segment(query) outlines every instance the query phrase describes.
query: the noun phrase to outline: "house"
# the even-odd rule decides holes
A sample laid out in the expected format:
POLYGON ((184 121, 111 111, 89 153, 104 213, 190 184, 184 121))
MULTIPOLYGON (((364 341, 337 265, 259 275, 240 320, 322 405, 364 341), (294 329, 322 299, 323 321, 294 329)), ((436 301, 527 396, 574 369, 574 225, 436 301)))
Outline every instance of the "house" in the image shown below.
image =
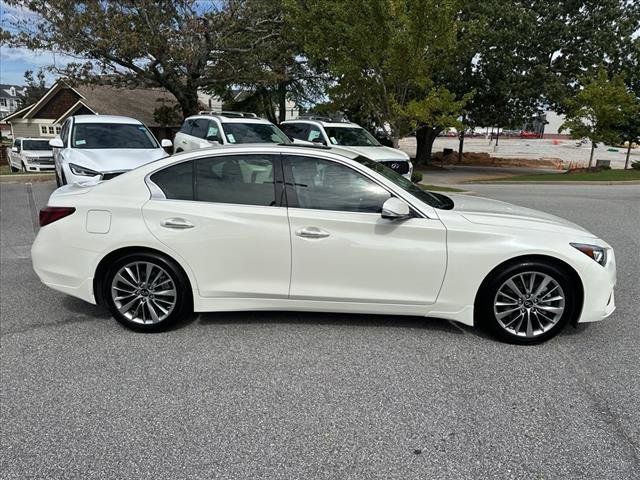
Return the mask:
POLYGON ((4 118, 18 109, 20 98, 26 94, 26 88, 21 86, 0 84, 0 119, 4 118))
POLYGON ((64 121, 71 115, 92 114, 118 115, 131 117, 141 121, 160 139, 172 137, 172 130, 180 126, 178 120, 176 125, 160 125, 154 118, 155 109, 164 105, 176 106, 176 99, 164 89, 150 88, 121 88, 108 85, 73 85, 59 79, 38 102, 16 111, 2 120, 10 124, 13 137, 40 137, 51 138, 58 134, 64 121))

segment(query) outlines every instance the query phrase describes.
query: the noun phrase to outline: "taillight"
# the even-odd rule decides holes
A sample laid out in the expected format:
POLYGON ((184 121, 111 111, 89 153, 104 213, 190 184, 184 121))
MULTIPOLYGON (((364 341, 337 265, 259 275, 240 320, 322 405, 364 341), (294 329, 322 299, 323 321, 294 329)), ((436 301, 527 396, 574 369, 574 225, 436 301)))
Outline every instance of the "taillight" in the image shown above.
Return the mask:
POLYGON ((39 222, 41 228, 56 221, 60 219, 70 215, 75 212, 76 209, 73 207, 46 207, 41 209, 39 215, 39 222))

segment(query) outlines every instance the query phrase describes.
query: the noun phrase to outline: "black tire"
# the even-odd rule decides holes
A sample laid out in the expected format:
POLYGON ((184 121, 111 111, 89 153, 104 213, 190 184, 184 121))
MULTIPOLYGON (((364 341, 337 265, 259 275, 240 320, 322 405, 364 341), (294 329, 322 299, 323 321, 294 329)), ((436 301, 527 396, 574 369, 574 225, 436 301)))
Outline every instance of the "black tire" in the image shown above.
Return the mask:
POLYGON ((509 265, 489 277, 483 284, 476 299, 475 312, 476 323, 483 327, 495 338, 509 343, 525 345, 538 344, 548 340, 557 335, 576 314, 578 297, 572 278, 565 269, 550 262, 536 261, 528 261, 509 265), (495 306, 496 302, 512 302, 503 296, 498 297, 498 291, 507 292, 515 298, 514 306, 495 306), (523 292, 523 298, 517 296, 509 286, 503 289, 507 282, 515 278, 516 287, 523 292), (546 278, 551 277, 550 281, 533 304, 533 296, 546 278), (510 320, 523 314, 524 331, 518 330, 517 318, 510 326, 510 320), (530 291, 525 288, 531 277, 539 282, 530 291), (497 317, 512 308, 516 309, 501 321, 497 317), (557 316, 554 323, 547 320, 547 316, 557 316), (557 312, 549 313, 549 308, 553 308, 557 312), (560 296, 564 299, 555 301, 552 300, 560 296), (532 327, 527 328, 527 320, 532 327), (560 305, 564 310, 559 312, 560 305), (531 297, 526 296, 528 290, 531 297))
POLYGON ((11 172, 15 173, 19 171, 20 169, 15 167, 11 164, 10 163, 10 168, 11 172))
MULTIPOLYGON (((103 286, 103 297, 113 317, 120 323, 129 329, 141 332, 155 332, 164 331, 190 315, 193 309, 191 289, 188 279, 180 267, 173 261, 161 255, 150 253, 131 253, 123 256, 111 264, 104 277, 103 286), (147 296, 136 311, 135 316, 132 312, 136 305, 135 303, 129 311, 122 312, 116 304, 118 297, 113 295, 123 294, 118 288, 122 283, 116 283, 114 288, 114 278, 125 266, 138 265, 139 270, 148 264, 154 265, 157 270, 152 270, 151 277, 160 270, 174 283, 165 283, 164 276, 160 278, 162 289, 169 288, 172 284, 175 288, 175 297, 164 297, 165 300, 160 300, 161 296, 154 297, 153 293, 158 294, 158 290, 153 290, 151 284, 141 288, 148 291, 147 296), (151 310, 161 314, 161 307, 169 310, 166 303, 160 303, 168 299, 174 301, 174 305, 165 317, 158 321, 151 318, 151 310), (149 323, 141 323, 141 316, 143 321, 147 317, 149 323)), ((125 307, 133 297, 129 297, 120 301, 120 308, 125 307)), ((145 293, 133 293, 138 299, 145 293)), ((133 277, 127 277, 130 281, 133 277)), ((128 295, 125 291, 123 295, 128 295)))
POLYGON ((58 188, 62 186, 62 183, 58 174, 57 170, 55 170, 55 174, 56 184, 58 188))

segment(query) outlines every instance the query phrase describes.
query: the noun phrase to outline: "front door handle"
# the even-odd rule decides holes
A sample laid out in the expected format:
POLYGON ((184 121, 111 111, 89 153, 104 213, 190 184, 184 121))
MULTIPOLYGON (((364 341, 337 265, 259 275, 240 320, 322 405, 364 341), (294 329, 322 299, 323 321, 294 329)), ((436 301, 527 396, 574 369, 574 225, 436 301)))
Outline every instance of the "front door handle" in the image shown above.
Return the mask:
POLYGON ((166 228, 177 229, 187 229, 195 227, 191 222, 182 218, 169 218, 161 221, 161 226, 166 228))
POLYGON ((307 238, 325 238, 330 236, 330 233, 320 228, 311 226, 312 227, 307 227, 300 229, 296 231, 296 235, 300 237, 307 238))

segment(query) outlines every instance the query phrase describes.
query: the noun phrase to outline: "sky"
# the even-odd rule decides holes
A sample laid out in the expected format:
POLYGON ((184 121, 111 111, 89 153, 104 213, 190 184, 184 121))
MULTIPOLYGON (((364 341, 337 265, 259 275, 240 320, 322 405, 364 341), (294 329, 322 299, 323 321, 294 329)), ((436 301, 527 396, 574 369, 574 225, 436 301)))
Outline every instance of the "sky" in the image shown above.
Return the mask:
MULTIPOLYGON (((24 84, 24 71, 29 70, 37 71, 42 67, 52 65, 63 66, 73 60, 70 57, 63 55, 48 51, 35 51, 22 48, 9 48, 4 45, 0 45, 0 83, 20 85, 24 84)), ((0 23, 3 29, 11 31, 11 25, 15 20, 28 18, 30 14, 21 9, 9 6, 4 2, 0 0, 0 23)), ((55 76, 53 73, 45 72, 48 86, 53 83, 55 76)))

